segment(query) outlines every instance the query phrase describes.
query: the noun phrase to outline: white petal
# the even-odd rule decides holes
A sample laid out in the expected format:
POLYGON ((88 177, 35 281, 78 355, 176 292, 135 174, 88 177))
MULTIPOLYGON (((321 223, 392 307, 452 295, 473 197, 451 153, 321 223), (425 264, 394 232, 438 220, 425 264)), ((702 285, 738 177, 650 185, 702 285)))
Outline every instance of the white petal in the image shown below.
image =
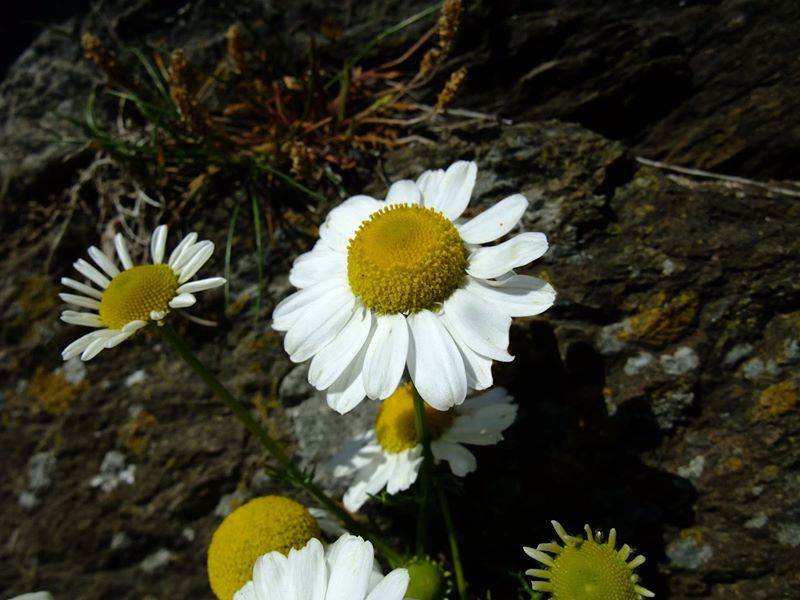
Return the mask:
MULTIPOLYGON (((89 361, 102 351, 106 346, 106 342, 112 337, 108 335, 102 335, 104 336, 99 336, 88 345, 81 355, 81 361, 89 361)), ((102 330, 97 333, 106 333, 111 330, 102 330)))
POLYGON ((365 600, 402 600, 406 593, 410 579, 407 569, 401 568, 393 570, 380 581, 372 590, 365 600))
POLYGON ((127 243, 124 237, 121 233, 117 233, 114 238, 114 244, 117 254, 124 269, 129 269, 134 266, 127 247, 127 243))
POLYGON ((115 347, 133 335, 133 332, 121 331, 114 336, 106 340, 105 347, 107 349, 115 347))
POLYGON ((177 290, 178 294, 189 293, 194 293, 211 289, 224 285, 226 282, 225 278, 221 277, 213 277, 182 284, 177 290))
POLYGON ((525 275, 515 275, 499 281, 476 280, 467 276, 466 289, 473 294, 482 298, 507 314, 512 317, 531 316, 540 314, 552 306, 556 297, 556 292, 550 284, 538 278, 525 275))
POLYGON ((450 465, 452 472, 457 476, 462 477, 475 470, 477 466, 476 460, 473 454, 463 446, 459 444, 444 441, 440 439, 432 442, 432 451, 438 460, 446 460, 450 465))
POLYGON ((318 390, 323 390, 327 388, 340 376, 347 366, 351 363, 362 348, 370 332, 373 320, 369 311, 361 308, 354 312, 347 323, 333 340, 320 350, 313 358, 310 365, 308 377, 309 382, 318 390))
POLYGON ((382 451, 380 453, 371 457, 369 462, 358 471, 356 481, 347 489, 343 497, 342 502, 347 510, 351 512, 358 512, 361 507, 369 500, 369 496, 377 494, 386 486, 388 474, 386 466, 387 464, 387 457, 382 451))
POLYGON ((147 325, 147 322, 142 320, 134 320, 136 321, 131 321, 122 327, 121 331, 126 332, 133 332, 138 330, 147 325))
POLYGON ((288 558, 279 552, 275 551, 259 557, 256 561, 253 572, 253 580, 258 600, 285 600, 290 597, 291 582, 288 575, 288 558))
POLYGON ((163 263, 163 261, 168 230, 166 225, 159 225, 152 233, 150 246, 151 248, 151 256, 153 264, 163 263))
POLYGON ((256 594, 254 584, 252 581, 248 581, 241 589, 234 594, 233 600, 260 600, 256 594))
POLYGON ((192 257, 180 270, 179 283, 182 284, 191 279, 208 260, 213 255, 214 247, 213 242, 207 241, 197 243, 198 248, 192 257))
POLYGON ((467 345, 461 338, 457 329, 454 330, 449 327, 447 321, 442 321, 453 339, 464 362, 468 388, 476 390, 484 390, 492 385, 493 379, 491 370, 492 366, 492 359, 479 354, 467 345))
POLYGON ((392 184, 389 190, 385 201, 387 205, 398 204, 418 205, 420 202, 420 191, 416 184, 410 180, 401 180, 392 184))
POLYGON ((350 291, 341 288, 326 297, 324 302, 319 302, 312 306, 306 311, 301 319, 297 320, 287 333, 284 340, 284 347, 293 362, 302 362, 310 358, 334 339, 347 323, 352 315, 355 299, 350 291))
POLYGON ((87 308, 93 310, 99 310, 100 306, 100 302, 98 300, 91 298, 87 298, 83 296, 67 293, 59 293, 59 297, 65 302, 84 308, 87 308))
POLYGON ((384 399, 391 395, 397 388, 403 373, 408 353, 409 334, 406 319, 403 315, 380 315, 376 316, 377 326, 368 347, 364 363, 364 384, 368 397, 376 399, 384 399))
POLYGON ((350 198, 330 212, 324 223, 320 227, 320 238, 332 249, 341 252, 345 252, 349 241, 353 236, 363 221, 367 219, 369 215, 383 207, 384 203, 366 195, 358 195, 350 198))
POLYGON ((97 248, 93 246, 91 246, 88 251, 89 255, 102 270, 112 278, 119 274, 119 270, 113 262, 107 255, 97 248))
POLYGON ((427 205, 441 212, 452 221, 458 218, 468 205, 475 182, 478 168, 474 162, 458 161, 450 166, 446 171, 438 187, 436 195, 432 202, 427 205))
POLYGON ((441 317, 449 330, 456 332, 458 338, 478 354, 497 360, 508 362, 514 359, 508 352, 509 334, 511 318, 485 301, 463 289, 458 289, 446 300, 441 317))
POLYGON ((527 209, 528 201, 522 194, 515 194, 504 199, 470 220, 458 227, 461 236, 464 241, 471 244, 482 244, 496 240, 508 233, 518 222, 527 209))
POLYGON ((525 232, 495 246, 475 248, 470 257, 467 272, 474 277, 487 279, 497 277, 509 272, 513 269, 527 264, 540 257, 547 251, 548 246, 545 234, 537 232, 525 232))
POLYGON ((83 259, 78 259, 72 266, 80 273, 103 289, 106 289, 110 282, 111 281, 107 278, 94 267, 83 259))
POLYGON ((427 207, 431 207, 437 195, 438 190, 445 173, 443 169, 424 171, 415 182, 422 195, 422 204, 427 207))
POLYGON ((61 315, 61 320, 67 323, 75 325, 93 327, 104 327, 104 326, 98 315, 93 313, 87 313, 69 310, 65 310, 61 315))
POLYGON ((363 366, 368 344, 364 343, 359 352, 342 373, 329 387, 326 392, 326 400, 329 407, 341 414, 345 414, 357 406, 364 398, 366 394, 363 381, 363 366))
POLYGON ((358 600, 365 597, 374 558, 372 544, 354 536, 343 536, 334 544, 329 553, 327 559, 329 570, 329 580, 325 600, 358 600))
POLYGON ((333 277, 292 294, 280 302, 273 311, 273 320, 272 327, 279 331, 287 331, 316 303, 324 300, 327 296, 340 290, 350 290, 346 279, 333 277))
POLYGON ((196 302, 196 298, 193 294, 189 293, 181 293, 170 300, 168 304, 172 308, 176 309, 185 308, 194 305, 196 302))
POLYGON ((309 287, 333 276, 340 276, 346 279, 347 265, 346 254, 332 250, 325 245, 323 250, 314 250, 301 255, 295 260, 289 275, 289 280, 291 284, 300 289, 309 287))
POLYGON ((185 236, 181 241, 173 250, 168 260, 168 264, 175 272, 179 268, 189 259, 190 255, 189 249, 194 245, 198 237, 197 233, 193 232, 185 236))
POLYGON ((62 356, 63 360, 68 360, 82 353, 94 340, 98 339, 98 334, 101 332, 93 331, 82 336, 68 345, 62 352, 62 356))
POLYGON ((394 495, 409 488, 415 482, 423 459, 422 452, 422 445, 390 455, 394 460, 392 466, 393 467, 389 475, 386 486, 387 493, 394 495))
POLYGON ((290 550, 288 561, 289 565, 288 574, 292 581, 291 586, 293 590, 292 600, 324 600, 327 583, 327 572, 322 545, 318 539, 313 538, 300 550, 290 550))
POLYGON ((61 284, 71 288, 84 294, 99 300, 102 299, 102 292, 90 286, 67 277, 61 277, 61 284))
POLYGON ((453 340, 438 317, 429 311, 423 310, 408 316, 408 323, 411 333, 411 341, 408 356, 408 366, 411 377, 419 393, 426 402, 438 410, 446 410, 452 406, 463 402, 466 394, 466 375, 463 361, 453 340))

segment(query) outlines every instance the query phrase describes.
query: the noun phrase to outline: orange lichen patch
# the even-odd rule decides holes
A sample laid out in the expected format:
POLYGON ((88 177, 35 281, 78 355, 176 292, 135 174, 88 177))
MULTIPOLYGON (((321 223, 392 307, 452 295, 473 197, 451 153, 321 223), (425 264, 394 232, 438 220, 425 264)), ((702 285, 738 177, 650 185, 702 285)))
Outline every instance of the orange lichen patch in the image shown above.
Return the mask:
POLYGON ((770 481, 776 479, 780 474, 780 468, 776 465, 772 464, 764 467, 759 471, 759 477, 764 480, 770 481))
POLYGON ((48 372, 39 366, 28 384, 27 393, 32 403, 31 407, 34 412, 42 411, 53 416, 61 415, 67 410, 74 400, 88 388, 88 384, 85 380, 75 384, 69 382, 61 371, 48 372))
POLYGON ((119 436, 124 446, 132 453, 140 453, 147 445, 151 436, 152 430, 157 423, 156 417, 151 413, 145 410, 140 410, 131 420, 120 428, 119 436))
POLYGON ((699 304, 697 294, 692 291, 685 291, 672 298, 668 298, 666 292, 660 291, 647 303, 644 308, 630 318, 626 326, 617 333, 618 339, 622 341, 638 341, 656 347, 661 347, 676 340, 696 318, 699 304))
POLYGON ((763 390, 758 399, 756 407, 750 417, 751 421, 759 421, 782 415, 790 411, 797 405, 798 399, 798 393, 797 386, 792 382, 784 381, 772 385, 763 390))

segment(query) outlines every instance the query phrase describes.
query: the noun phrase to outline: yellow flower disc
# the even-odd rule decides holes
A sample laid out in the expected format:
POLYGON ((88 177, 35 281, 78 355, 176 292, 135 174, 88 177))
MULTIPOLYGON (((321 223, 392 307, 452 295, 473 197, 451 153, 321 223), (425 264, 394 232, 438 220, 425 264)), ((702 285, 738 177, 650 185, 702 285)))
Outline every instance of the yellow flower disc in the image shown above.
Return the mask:
POLYGON ((110 329, 120 329, 129 322, 137 320, 148 321, 152 311, 167 313, 169 309, 168 303, 175 297, 178 284, 178 277, 166 263, 136 266, 121 272, 114 277, 103 293, 100 303, 99 316, 104 326, 110 329))
POLYGON ((267 496, 252 500, 238 508, 225 518, 213 535, 208 551, 207 569, 210 586, 219 600, 232 600, 234 594, 252 578, 256 558, 275 550, 287 555, 291 548, 300 549, 312 538, 320 535, 318 524, 305 507, 293 500, 280 496, 267 496))
POLYGON ((405 204, 394 204, 382 209, 363 222, 348 246, 348 279, 352 290, 365 306, 381 314, 412 313, 425 309, 431 309, 448 298, 463 282, 467 266, 468 252, 454 224, 442 214, 430 208, 405 204))
POLYGON ((551 572, 550 581, 553 587, 553 597, 559 600, 635 600, 640 597, 631 578, 632 574, 631 568, 614 549, 607 544, 599 544, 592 540, 587 540, 571 545, 567 545, 561 554, 555 557, 551 572))
MULTIPOLYGON (((412 384, 408 383, 401 386, 390 396, 381 403, 376 416, 375 431, 378 441, 388 453, 397 453, 418 446, 412 388, 412 384)), ((424 408, 428 432, 431 440, 439 439, 452 425, 455 415, 453 411, 439 411, 432 408, 425 402, 424 408)))

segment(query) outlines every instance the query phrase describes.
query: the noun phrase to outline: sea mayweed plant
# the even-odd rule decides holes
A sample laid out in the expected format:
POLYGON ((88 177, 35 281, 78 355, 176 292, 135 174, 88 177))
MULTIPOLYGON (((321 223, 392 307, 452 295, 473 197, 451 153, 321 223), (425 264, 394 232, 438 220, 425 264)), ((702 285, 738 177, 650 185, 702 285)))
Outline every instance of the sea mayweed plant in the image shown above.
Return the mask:
MULTIPOLYGON (((318 484, 314 471, 303 470, 268 430, 192 351, 169 322, 173 311, 195 305, 195 293, 225 285, 225 277, 193 278, 214 253, 214 245, 191 233, 166 257, 167 226, 156 227, 150 239, 151 263, 135 265, 121 233, 114 238, 117 260, 92 245, 87 251, 95 266, 81 259, 74 266, 85 282, 64 277, 61 299, 83 310, 63 312, 63 321, 93 329, 65 348, 62 357, 88 360, 143 332, 157 332, 246 427, 278 464, 267 471, 308 494, 321 508, 308 509, 293 499, 277 496, 257 498, 232 511, 218 527, 208 548, 208 582, 217 600, 402 600, 442 600, 452 592, 451 577, 461 600, 469 598, 456 527, 449 508, 450 474, 462 478, 477 469, 477 459, 467 447, 499 444, 517 416, 517 405, 503 388, 493 388, 493 361, 511 362, 509 332, 513 318, 540 315, 554 304, 557 292, 545 280, 515 272, 545 254, 549 245, 543 232, 517 232, 529 203, 523 194, 511 194, 469 220, 465 216, 479 172, 475 162, 457 161, 446 168, 424 171, 416 179, 393 182, 384 198, 353 195, 327 213, 314 248, 295 259, 288 281, 298 289, 280 302, 273 312, 272 328, 285 333, 283 344, 292 362, 309 362, 308 382, 323 393, 330 408, 343 415, 367 398, 380 402, 373 429, 353 437, 327 467, 349 482, 342 506, 318 484), (377 495, 399 496, 419 506, 414 550, 388 542, 382 534, 352 514, 377 495), (436 510, 447 533, 450 575, 428 531, 436 510), (383 577, 373 551, 393 570, 383 577), (339 539, 327 547, 319 540, 332 533, 339 539)), ((220 167, 220 148, 286 179, 285 166, 309 185, 318 183, 325 163, 345 167, 347 144, 390 142, 376 138, 380 127, 393 125, 384 111, 403 111, 400 99, 413 83, 398 85, 396 75, 346 68, 335 117, 306 111, 290 118, 289 111, 311 84, 286 79, 262 88, 252 79, 254 105, 229 105, 216 114, 202 104, 203 95, 192 91, 190 62, 178 51, 156 79, 170 106, 172 126, 153 138, 162 158, 177 148, 200 147, 206 166, 220 167), (338 162, 319 156, 319 148, 336 146, 338 162), (367 105, 348 115, 356 90, 367 105), (251 130, 259 119, 274 130, 266 134, 251 130), (366 83, 395 82, 384 90, 366 83)), ((652 596, 632 571, 645 560, 626 545, 617 550, 614 529, 606 540, 586 527, 586 538, 570 537, 556 521, 552 523, 564 545, 549 543, 524 550, 546 568, 527 571, 536 578, 530 588, 559 600, 635 600, 652 596)), ((447 0, 438 26, 439 44, 424 55, 417 77, 424 81, 450 50, 460 17, 460 1, 447 0)), ((114 54, 92 37, 85 38, 86 54, 116 82, 126 77, 114 54)), ((238 76, 248 70, 237 31, 228 31, 229 70, 238 76)), ((444 108, 464 74, 458 70, 438 98, 444 108)))

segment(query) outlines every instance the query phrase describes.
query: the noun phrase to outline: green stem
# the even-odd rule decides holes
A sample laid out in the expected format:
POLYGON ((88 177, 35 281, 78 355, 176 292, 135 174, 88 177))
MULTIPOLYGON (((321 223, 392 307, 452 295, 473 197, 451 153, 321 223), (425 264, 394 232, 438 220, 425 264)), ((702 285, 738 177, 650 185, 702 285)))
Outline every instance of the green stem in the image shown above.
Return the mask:
POLYGON ((392 566, 400 566, 407 562, 406 558, 394 550, 382 539, 356 522, 350 514, 341 507, 313 482, 312 478, 300 470, 282 448, 257 421, 251 414, 201 362, 175 330, 167 323, 155 328, 180 356, 215 394, 234 414, 239 420, 256 438, 261 444, 280 464, 287 474, 290 481, 303 488, 318 501, 332 514, 336 515, 349 531, 367 538, 386 558, 392 566))
POLYGON ((456 584, 460 600, 467 600, 467 588, 460 556, 460 552, 454 526, 444 490, 440 486, 435 484, 435 490, 440 509, 442 513, 446 528, 456 580, 456 584))
POLYGON ((422 491, 422 501, 419 508, 419 517, 417 523, 417 529, 416 552, 419 557, 425 555, 432 502, 432 474, 433 458, 430 443, 430 439, 427 429, 427 423, 424 412, 424 401, 414 386, 413 392, 417 438, 423 446, 423 461, 420 475, 422 491))

